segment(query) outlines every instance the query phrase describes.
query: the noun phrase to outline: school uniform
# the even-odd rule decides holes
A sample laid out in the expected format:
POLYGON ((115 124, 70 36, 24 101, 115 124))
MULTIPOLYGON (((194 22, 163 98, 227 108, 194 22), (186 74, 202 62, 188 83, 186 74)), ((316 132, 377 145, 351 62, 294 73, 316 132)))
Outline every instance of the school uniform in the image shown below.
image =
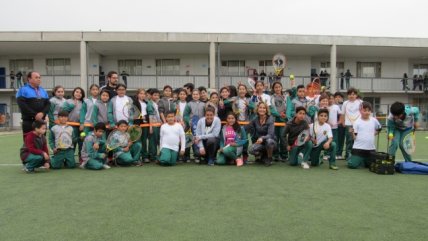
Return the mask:
POLYGON ((75 153, 74 144, 77 138, 73 127, 66 125, 55 125, 51 130, 51 139, 50 146, 52 150, 57 149, 56 154, 55 152, 51 161, 51 167, 54 169, 58 169, 63 168, 64 164, 69 168, 74 168, 76 164, 75 165, 74 151, 75 153))
POLYGON ((50 160, 44 160, 43 152, 49 154, 46 137, 43 135, 39 136, 32 131, 27 133, 26 132, 24 139, 24 143, 20 150, 20 158, 26 170, 30 172, 34 171, 34 169, 42 166, 50 160))
POLYGON ((411 156, 404 151, 403 143, 402 141, 405 136, 410 132, 414 131, 414 125, 419 119, 419 108, 410 106, 409 105, 405 105, 404 119, 400 119, 394 120, 392 114, 389 114, 387 121, 388 130, 388 134, 391 133, 394 137, 389 148, 389 155, 395 156, 396 152, 399 146, 405 161, 412 161, 411 156))
POLYGON ((85 168, 93 170, 98 170, 103 169, 106 162, 105 146, 105 142, 104 138, 100 138, 96 137, 94 133, 90 132, 85 138, 84 142, 83 143, 82 154, 81 159, 82 157, 82 164, 85 168), (97 150, 94 149, 93 146, 96 142, 99 146, 99 149, 97 150))
POLYGON ((130 146, 129 151, 125 152, 123 149, 127 146, 130 139, 129 133, 125 132, 127 133, 123 133, 128 137, 124 141, 123 143, 120 143, 120 147, 116 148, 113 155, 116 161, 119 165, 128 166, 140 160, 141 152, 141 143, 139 142, 135 142, 130 146))
POLYGON ((75 103, 73 99, 68 99, 64 104, 64 105, 63 109, 69 112, 68 118, 68 122, 70 126, 72 126, 73 130, 73 134, 76 138, 76 143, 75 141, 72 148, 76 149, 76 144, 78 147, 78 156, 80 157, 81 153, 81 149, 83 144, 83 140, 80 137, 80 125, 83 125, 84 121, 84 117, 80 115, 82 108, 85 108, 86 103, 79 100, 75 103))
POLYGON ((362 103, 362 100, 358 99, 357 99, 353 101, 352 102, 348 100, 343 103, 341 112, 344 116, 345 124, 345 142, 346 146, 345 153, 345 159, 347 159, 351 154, 351 152, 354 140, 351 132, 349 132, 350 128, 352 128, 354 122, 360 118, 360 107, 362 103))
POLYGON ((160 165, 169 166, 175 165, 177 161, 179 155, 179 151, 185 151, 185 147, 186 143, 184 131, 182 127, 179 123, 175 123, 172 125, 166 123, 161 126, 160 131, 160 155, 159 159, 160 165))
POLYGON ((376 118, 370 116, 368 120, 359 119, 354 122, 353 127, 354 134, 356 137, 353 143, 353 147, 351 153, 347 160, 348 167, 353 169, 362 166, 369 167, 372 160, 373 154, 376 150, 375 143, 375 132, 382 127, 376 118))
POLYGON ((322 146, 329 140, 327 139, 333 138, 332 130, 329 124, 325 123, 321 125, 318 121, 309 125, 310 131, 310 136, 317 141, 314 143, 311 151, 309 161, 310 159, 311 166, 319 166, 322 160, 320 159, 321 153, 324 149, 327 153, 333 153, 329 157, 329 166, 336 166, 336 159, 335 155, 336 151, 336 144, 333 140, 327 150, 322 146))
POLYGON ((308 124, 305 119, 298 123, 296 121, 294 117, 293 119, 288 122, 284 130, 284 134, 287 140, 287 144, 292 148, 289 152, 289 156, 288 160, 290 165, 294 166, 299 165, 309 160, 312 147, 312 141, 307 141, 301 146, 293 146, 299 134, 303 131, 310 129, 308 124), (302 152, 303 156, 298 154, 302 152))
MULTIPOLYGON (((292 103, 291 99, 287 96, 283 95, 276 95, 274 94, 271 99, 272 101, 271 110, 271 114, 275 119, 275 123, 286 123, 290 114, 289 110, 293 108, 291 107, 292 103), (285 118, 281 117, 281 113, 283 113, 287 116, 285 118)), ((278 143, 278 147, 273 153, 274 159, 280 159, 284 160, 288 158, 287 146, 286 141, 283 134, 285 126, 275 126, 275 135, 278 143)))
MULTIPOLYGON (((150 161, 154 161, 158 160, 158 156, 157 154, 159 142, 160 134, 160 126, 151 126, 153 133, 149 135, 149 139, 148 154, 150 161)), ((151 125, 161 125, 162 123, 158 107, 158 103, 155 102, 151 100, 149 100, 147 104, 147 113, 149 116, 149 121, 151 125)))

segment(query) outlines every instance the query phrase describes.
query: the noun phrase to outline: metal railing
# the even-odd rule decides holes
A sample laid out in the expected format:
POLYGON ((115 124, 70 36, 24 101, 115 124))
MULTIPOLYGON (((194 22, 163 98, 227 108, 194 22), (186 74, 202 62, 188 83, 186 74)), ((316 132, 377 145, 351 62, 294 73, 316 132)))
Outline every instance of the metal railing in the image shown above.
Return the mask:
MULTIPOLYGON (((349 87, 354 87, 364 92, 401 92, 403 91, 412 93, 417 92, 428 91, 428 82, 417 84, 416 90, 413 90, 414 84, 412 79, 408 79, 408 85, 409 90, 403 89, 402 78, 363 78, 351 77, 348 87, 346 79, 338 77, 336 80, 338 90, 344 91, 349 87)), ((209 87, 209 76, 207 75, 144 75, 127 76, 127 84, 129 89, 146 88, 155 88, 162 89, 164 85, 169 85, 175 88, 181 87, 188 82, 193 83, 196 87, 200 86, 209 87)), ((46 89, 51 89, 57 85, 61 85, 68 89, 72 89, 80 85, 80 75, 42 75, 42 86, 46 89)), ((240 82, 247 84, 250 77, 246 76, 229 76, 223 75, 216 78, 216 89, 226 85, 236 85, 240 82)), ((96 75, 88 75, 88 87, 92 84, 104 85, 102 76, 96 75)), ((311 82, 313 78, 309 76, 295 76, 295 85, 306 85, 311 82)), ((288 89, 292 87, 289 76, 282 76, 280 80, 284 88, 288 89)), ((0 88, 7 89, 11 89, 10 75, 0 76, 0 79, 4 78, 5 84, 0 88)), ((257 80, 263 80, 268 85, 271 78, 268 76, 262 77, 258 75, 257 80)), ((330 87, 331 78, 327 78, 325 86, 330 87)), ((14 88, 18 87, 16 78, 14 82, 14 88)), ((119 82, 124 82, 121 76, 119 82)), ((271 81, 277 80, 274 76, 271 81)), ((104 77, 105 81, 108 78, 104 77)), ((22 84, 24 83, 22 79, 22 84)))

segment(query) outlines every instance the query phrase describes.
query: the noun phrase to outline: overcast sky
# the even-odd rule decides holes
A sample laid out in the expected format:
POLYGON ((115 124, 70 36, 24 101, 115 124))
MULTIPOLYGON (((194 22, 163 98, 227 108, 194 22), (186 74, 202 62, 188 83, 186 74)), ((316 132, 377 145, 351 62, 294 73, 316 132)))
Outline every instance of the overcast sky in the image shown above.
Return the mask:
POLYGON ((428 37, 428 0, 409 0, 403 1, 381 0, 296 0, 292 1, 286 0, 163 0, 119 0, 115 1, 111 0, 8 0, 1 3, 0 26, 0 31, 99 31, 140 31, 163 32, 214 32, 237 33, 265 33, 331 35, 373 36, 416 37, 428 37))

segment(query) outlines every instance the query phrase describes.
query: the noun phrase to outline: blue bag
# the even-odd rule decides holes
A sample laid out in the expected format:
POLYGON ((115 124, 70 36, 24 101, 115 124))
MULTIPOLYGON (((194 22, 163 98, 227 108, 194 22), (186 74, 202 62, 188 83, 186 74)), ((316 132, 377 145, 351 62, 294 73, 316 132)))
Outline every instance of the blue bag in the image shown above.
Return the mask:
POLYGON ((428 163, 417 162, 413 161, 408 161, 410 162, 401 162, 396 164, 395 167, 396 171, 405 174, 415 174, 428 175, 428 163))

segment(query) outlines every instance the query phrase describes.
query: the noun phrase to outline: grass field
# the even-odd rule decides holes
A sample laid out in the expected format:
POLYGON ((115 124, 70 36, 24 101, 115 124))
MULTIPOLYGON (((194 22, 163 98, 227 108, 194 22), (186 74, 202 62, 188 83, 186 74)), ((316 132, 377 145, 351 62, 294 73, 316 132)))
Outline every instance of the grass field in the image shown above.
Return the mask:
MULTIPOLYGON (((233 166, 213 167, 185 164, 167 168, 150 164, 142 167, 114 168, 102 171, 77 170, 62 170, 45 172, 29 175, 21 172, 21 166, 8 164, 19 164, 18 151, 21 141, 21 135, 0 135, 1 156, 0 161, 0 240, 401 240, 427 240, 428 231, 426 227, 428 220, 427 204, 428 198, 428 181, 426 176, 400 174, 389 176, 376 175, 365 169, 353 170, 346 169, 344 161, 338 161, 339 171, 329 170, 327 165, 307 170, 278 163, 271 167, 250 165, 239 168, 233 166)), ((428 161, 426 132, 419 132, 415 159, 428 161)), ((386 142, 383 135, 380 149, 385 150, 386 142)))

